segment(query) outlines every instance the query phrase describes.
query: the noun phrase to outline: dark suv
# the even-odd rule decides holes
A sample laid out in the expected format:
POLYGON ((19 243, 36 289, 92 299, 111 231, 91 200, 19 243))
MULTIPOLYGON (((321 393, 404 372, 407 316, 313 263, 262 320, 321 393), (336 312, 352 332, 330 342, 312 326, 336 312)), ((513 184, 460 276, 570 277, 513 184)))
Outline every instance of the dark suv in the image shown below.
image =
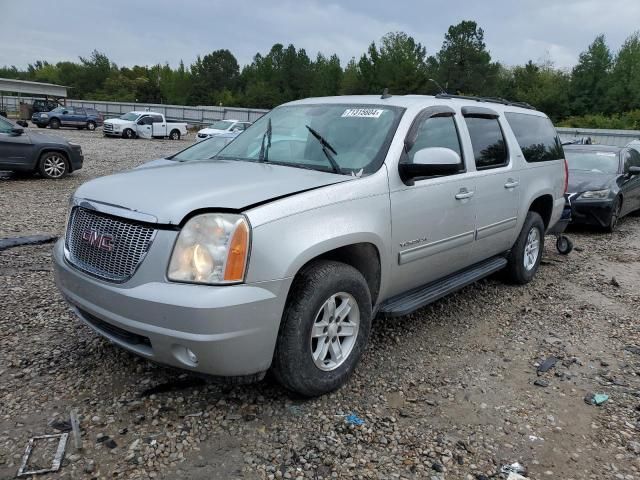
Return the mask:
POLYGON ((31 118, 32 122, 40 128, 45 128, 49 126, 53 129, 57 129, 62 126, 69 127, 74 127, 81 129, 95 130, 95 128, 103 125, 103 117, 101 113, 96 110, 91 108, 64 106, 60 106, 48 112, 44 112, 34 113, 31 118))
POLYGON ((38 171, 44 178, 58 179, 82 167, 84 159, 80 145, 70 143, 61 137, 26 131, 21 127, 6 118, 0 118, 0 170, 31 173, 38 171))

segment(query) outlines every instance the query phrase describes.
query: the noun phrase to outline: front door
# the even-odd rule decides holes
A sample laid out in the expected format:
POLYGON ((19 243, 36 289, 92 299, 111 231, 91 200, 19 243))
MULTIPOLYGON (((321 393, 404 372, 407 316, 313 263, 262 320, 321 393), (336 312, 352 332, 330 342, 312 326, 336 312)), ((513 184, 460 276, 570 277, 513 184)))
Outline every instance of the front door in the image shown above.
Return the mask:
POLYGON ((621 188, 624 198, 621 214, 624 215, 640 209, 640 175, 632 175, 628 172, 630 167, 640 167, 640 154, 634 149, 629 149, 624 155, 623 173, 624 173, 623 181, 621 188))
POLYGON ((11 132, 14 126, 11 122, 0 118, 0 170, 4 168, 14 169, 12 168, 28 170, 32 168, 32 144, 27 134, 17 135, 11 132))
POLYGON ((416 179, 412 185, 391 182, 392 240, 393 265, 391 295, 425 284, 468 266, 470 252, 473 248, 477 202, 475 195, 476 186, 474 180, 466 173, 455 113, 447 107, 431 107, 417 117, 409 133, 415 137, 415 142, 403 154, 402 162, 412 162, 414 153, 422 148, 435 147, 449 148, 460 155, 463 163, 460 173, 444 176, 416 179))
POLYGON ((147 139, 151 139, 153 136, 153 118, 149 115, 144 115, 138 119, 136 126, 136 133, 139 138, 147 139))

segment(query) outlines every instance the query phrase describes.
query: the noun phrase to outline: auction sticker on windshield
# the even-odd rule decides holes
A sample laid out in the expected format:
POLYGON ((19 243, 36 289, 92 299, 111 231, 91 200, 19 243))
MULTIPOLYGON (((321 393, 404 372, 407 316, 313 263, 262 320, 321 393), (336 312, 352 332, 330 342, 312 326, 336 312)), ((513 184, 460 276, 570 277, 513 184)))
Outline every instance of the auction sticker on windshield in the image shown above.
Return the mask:
POLYGON ((347 109, 342 115, 342 117, 347 117, 368 118, 379 118, 385 110, 381 109, 371 109, 360 108, 356 109, 347 109))

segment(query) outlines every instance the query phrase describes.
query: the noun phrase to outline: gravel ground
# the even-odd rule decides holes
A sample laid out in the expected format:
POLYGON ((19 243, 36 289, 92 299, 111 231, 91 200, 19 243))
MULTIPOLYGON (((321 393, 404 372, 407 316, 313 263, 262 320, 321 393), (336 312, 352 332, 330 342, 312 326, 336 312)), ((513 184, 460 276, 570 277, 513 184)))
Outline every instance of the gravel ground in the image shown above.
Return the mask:
MULTIPOLYGON (((18 247, 0 253, 0 478, 14 478, 29 436, 57 432, 49 423, 67 418, 71 407, 79 411, 85 449, 77 453, 69 446, 60 472, 42 478, 178 478, 201 479, 329 478, 486 479, 506 478, 500 467, 518 461, 531 479, 640 479, 640 347, 640 336, 637 319, 640 308, 640 218, 628 217, 613 235, 589 231, 571 231, 577 249, 567 258, 556 254, 551 238, 537 279, 525 287, 509 286, 492 277, 404 318, 375 322, 370 345, 353 379, 339 391, 315 400, 292 399, 270 379, 250 386, 226 386, 147 362, 111 345, 76 320, 54 286, 49 245, 18 247), (583 398, 589 393, 606 393, 610 398, 602 406, 588 405, 583 398), (537 367, 552 356, 558 362, 545 373, 537 374, 537 367), (345 415, 354 413, 365 422, 360 426, 349 423, 345 415)), ((62 235, 69 194, 85 180, 131 167, 187 146, 190 142, 103 139, 99 132, 52 131, 82 145, 86 159, 85 168, 59 182, 0 174, 0 237, 43 233, 62 235)))

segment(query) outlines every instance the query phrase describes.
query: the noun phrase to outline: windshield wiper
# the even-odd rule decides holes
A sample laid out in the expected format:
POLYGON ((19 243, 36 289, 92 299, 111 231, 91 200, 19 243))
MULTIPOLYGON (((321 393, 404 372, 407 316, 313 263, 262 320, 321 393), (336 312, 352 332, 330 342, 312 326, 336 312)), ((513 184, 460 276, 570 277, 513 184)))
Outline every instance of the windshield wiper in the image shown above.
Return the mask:
POLYGON ((268 151, 271 146, 272 130, 272 125, 271 118, 269 118, 267 128, 262 138, 261 148, 259 154, 259 158, 257 159, 261 162, 265 162, 268 161, 268 151), (265 140, 268 140, 268 142, 265 149, 265 140))
POLYGON ((331 151, 334 155, 338 155, 337 151, 332 147, 330 143, 315 130, 308 125, 304 125, 309 131, 320 143, 322 147, 322 150, 328 160, 329 161, 334 172, 340 174, 341 170, 338 164, 334 158, 329 151, 331 151))

